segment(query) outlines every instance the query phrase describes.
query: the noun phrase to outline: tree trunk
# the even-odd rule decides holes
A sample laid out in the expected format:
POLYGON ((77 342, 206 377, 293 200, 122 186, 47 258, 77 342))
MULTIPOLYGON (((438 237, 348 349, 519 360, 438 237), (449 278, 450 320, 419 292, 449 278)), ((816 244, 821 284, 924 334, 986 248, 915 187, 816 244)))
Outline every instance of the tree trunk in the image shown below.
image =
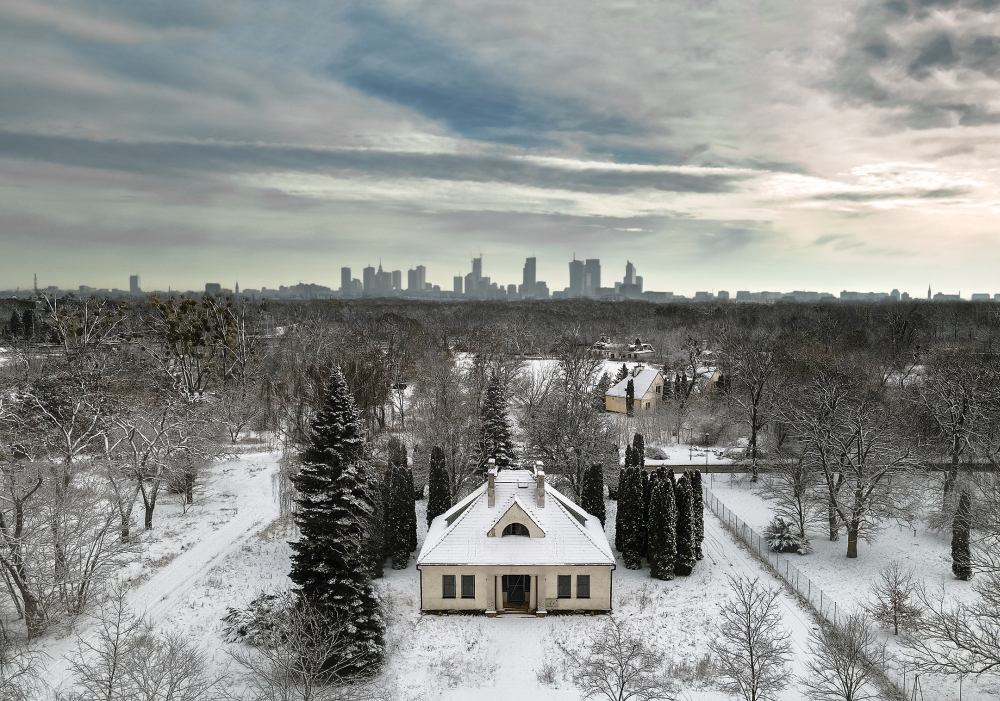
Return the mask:
POLYGON ((126 542, 130 539, 130 515, 122 513, 121 518, 120 537, 121 541, 126 542))
POLYGON ((153 526, 153 520, 154 504, 150 502, 144 502, 144 530, 152 530, 153 526))
POLYGON ((839 541, 839 520, 835 505, 831 501, 828 505, 828 507, 829 541, 834 542, 839 541))
POLYGON ((852 559, 857 558, 858 554, 857 552, 859 529, 860 531, 860 522, 856 520, 852 520, 848 526, 848 539, 847 558, 852 559))

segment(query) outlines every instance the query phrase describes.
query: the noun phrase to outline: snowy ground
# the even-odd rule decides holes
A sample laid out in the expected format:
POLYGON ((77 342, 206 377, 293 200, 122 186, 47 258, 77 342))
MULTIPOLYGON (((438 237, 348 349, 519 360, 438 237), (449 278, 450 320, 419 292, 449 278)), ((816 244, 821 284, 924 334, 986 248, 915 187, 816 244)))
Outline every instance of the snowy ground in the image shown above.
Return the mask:
MULTIPOLYGON (((266 586, 274 577, 284 581, 288 566, 280 564, 286 545, 262 558, 255 556, 265 550, 266 537, 258 534, 277 518, 277 502, 272 487, 278 456, 273 453, 251 453, 213 466, 205 482, 204 493, 184 514, 177 499, 165 495, 156 512, 156 529, 144 535, 141 561, 122 574, 132 584, 127 601, 135 611, 144 613, 156 624, 171 630, 184 629, 195 640, 205 644, 207 654, 214 657, 220 640, 218 621, 228 603, 242 600, 249 593, 266 586), (240 570, 229 591, 223 577, 235 567, 240 570)), ((52 688, 66 687, 70 675, 66 656, 75 649, 77 636, 90 637, 93 626, 91 618, 82 617, 69 629, 55 631, 41 641, 40 648, 49 660, 45 680, 52 688)))
MULTIPOLYGON (((878 533, 872 543, 860 542, 856 559, 846 559, 846 538, 831 543, 817 527, 811 534, 812 553, 794 559, 794 564, 836 601, 841 608, 857 609, 869 598, 871 585, 881 568, 894 559, 910 569, 932 589, 943 587, 948 596, 962 601, 976 597, 970 582, 959 581, 951 574, 950 533, 930 530, 919 520, 913 527, 888 523, 878 533)), ((759 533, 772 519, 771 505, 754 491, 746 475, 706 475, 706 484, 722 502, 759 533)), ((921 681, 925 697, 939 699, 959 699, 957 679, 925 677, 921 681)), ((965 680, 961 698, 968 700, 1000 698, 1000 685, 965 680)), ((898 649, 891 635, 885 635, 891 649, 898 649)))
MULTIPOLYGON (((277 503, 271 486, 278 455, 260 452, 214 466, 200 503, 185 515, 174 505, 165 504, 140 568, 130 574, 136 581, 129 600, 160 626, 181 632, 204 647, 206 657, 222 668, 228 664, 221 619, 228 607, 244 605, 263 590, 276 591, 288 587, 289 551, 287 540, 293 536, 277 517, 277 503)), ((395 701, 511 698, 512 692, 521 698, 560 701, 579 698, 579 693, 558 673, 554 685, 541 682, 537 674, 548 663, 561 672, 554 640, 580 645, 585 633, 603 622, 604 616, 503 617, 420 615, 418 574, 413 565, 403 571, 386 570, 386 576, 377 585, 388 603, 387 663, 380 679, 395 701)), ((760 577, 771 586, 779 586, 707 511, 705 555, 692 576, 664 583, 650 578, 647 570, 629 571, 620 564, 614 575, 615 613, 649 637, 664 653, 670 673, 691 701, 719 701, 728 697, 707 685, 697 665, 705 659, 721 605, 728 595, 727 575, 760 577)), ((791 595, 780 595, 782 621, 790 633, 795 655, 793 674, 803 674, 811 617, 791 595)), ((73 635, 52 636, 43 642, 50 659, 49 678, 54 686, 68 684, 64 655, 75 647, 73 635)), ((608 536, 612 539, 615 502, 608 502, 608 536)), ((784 701, 804 698, 793 686, 780 697, 784 701)), ((90 621, 78 620, 74 633, 88 635, 90 621)), ((417 503, 422 540, 425 502, 417 503)))

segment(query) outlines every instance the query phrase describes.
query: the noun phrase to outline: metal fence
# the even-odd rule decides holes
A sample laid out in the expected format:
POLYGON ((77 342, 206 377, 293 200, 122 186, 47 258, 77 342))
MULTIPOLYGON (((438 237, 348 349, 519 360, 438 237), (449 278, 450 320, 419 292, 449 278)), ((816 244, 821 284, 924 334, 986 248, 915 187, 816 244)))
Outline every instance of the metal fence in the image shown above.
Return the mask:
MULTIPOLYGON (((775 552, 770 549, 765 538, 736 515, 727 505, 714 495, 709 486, 703 484, 704 502, 730 532, 746 545, 761 561, 767 563, 781 579, 791 587, 823 620, 836 627, 852 612, 841 605, 815 582, 792 563, 792 558, 801 556, 775 552)), ((921 701, 925 699, 919 674, 895 663, 891 658, 885 657, 876 661, 889 684, 893 685, 899 697, 912 701, 921 701)), ((949 698, 961 699, 961 681, 955 695, 949 698)))

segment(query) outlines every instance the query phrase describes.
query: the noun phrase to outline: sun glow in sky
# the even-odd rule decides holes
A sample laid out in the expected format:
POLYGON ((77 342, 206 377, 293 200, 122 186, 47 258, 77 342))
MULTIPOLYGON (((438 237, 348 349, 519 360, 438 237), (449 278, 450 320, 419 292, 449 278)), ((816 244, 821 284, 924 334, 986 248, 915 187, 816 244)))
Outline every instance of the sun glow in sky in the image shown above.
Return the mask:
POLYGON ((481 251, 486 275, 517 283, 525 255, 538 256, 538 276, 561 290, 570 257, 601 257, 606 281, 620 278, 626 257, 635 261, 648 289, 890 290, 1000 291, 997 254, 1000 232, 1000 0, 906 0, 795 2, 772 0, 556 1, 298 2, 167 0, 0 0, 0 288, 29 285, 36 270, 43 284, 126 286, 128 273, 140 273, 145 288, 200 288, 208 279, 250 288, 306 281, 337 287, 341 265, 427 266, 427 280, 446 286, 481 251))

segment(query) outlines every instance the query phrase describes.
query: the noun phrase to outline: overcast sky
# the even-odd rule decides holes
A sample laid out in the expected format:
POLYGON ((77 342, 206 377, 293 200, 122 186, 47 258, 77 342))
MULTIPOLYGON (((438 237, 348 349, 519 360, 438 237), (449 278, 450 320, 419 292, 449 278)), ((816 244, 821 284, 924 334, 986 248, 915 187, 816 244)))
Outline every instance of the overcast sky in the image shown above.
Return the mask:
POLYGON ((0 0, 0 288, 29 285, 36 270, 41 284, 127 287, 128 274, 140 273, 145 289, 199 288, 208 280, 247 288, 309 281, 337 287, 340 267, 382 263, 392 270, 426 264, 429 280, 447 286, 481 251, 485 273, 502 282, 519 282, 524 256, 537 255, 539 276, 557 290, 567 285, 570 256, 602 258, 604 285, 622 277, 626 257, 634 261, 648 288, 686 293, 704 289, 870 289, 1000 291, 1000 0, 646 0, 361 2, 244 0, 0 0))

